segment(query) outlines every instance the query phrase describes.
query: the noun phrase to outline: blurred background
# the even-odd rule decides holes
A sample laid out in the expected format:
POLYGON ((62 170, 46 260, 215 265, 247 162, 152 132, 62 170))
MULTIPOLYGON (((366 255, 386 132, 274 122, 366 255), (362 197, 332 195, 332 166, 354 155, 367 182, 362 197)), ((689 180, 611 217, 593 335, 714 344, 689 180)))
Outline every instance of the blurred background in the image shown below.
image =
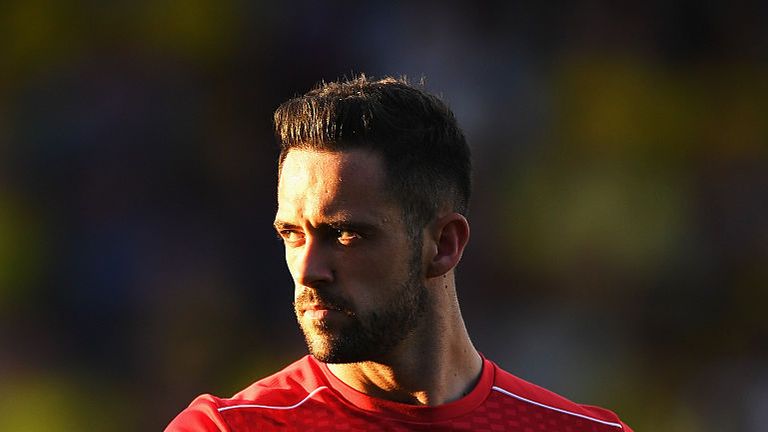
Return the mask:
POLYGON ((443 97, 455 111, 474 149, 476 186, 472 214, 473 237, 460 269, 459 286, 465 317, 478 349, 508 370, 577 401, 612 408, 637 431, 765 431, 768 420, 768 77, 768 8, 765 3, 650 1, 618 5, 608 1, 548 2, 267 2, 209 0, 117 2, 32 0, 7 0, 0 2, 0 431, 159 431, 200 392, 228 396, 306 353, 291 311, 292 285, 271 225, 275 209, 275 148, 270 114, 279 103, 324 81, 362 73, 376 77, 405 75, 443 97))

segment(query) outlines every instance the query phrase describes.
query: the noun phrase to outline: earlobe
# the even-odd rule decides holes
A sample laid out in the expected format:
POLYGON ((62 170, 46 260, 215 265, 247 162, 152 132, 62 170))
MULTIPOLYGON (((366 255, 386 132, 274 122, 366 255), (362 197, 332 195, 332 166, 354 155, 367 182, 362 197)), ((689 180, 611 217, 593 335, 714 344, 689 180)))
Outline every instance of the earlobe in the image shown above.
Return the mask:
POLYGON ((432 234, 432 241, 434 241, 435 253, 430 259, 426 274, 429 278, 442 276, 454 268, 458 263, 468 242, 470 233, 468 221, 464 216, 458 213, 449 213, 434 222, 432 234))

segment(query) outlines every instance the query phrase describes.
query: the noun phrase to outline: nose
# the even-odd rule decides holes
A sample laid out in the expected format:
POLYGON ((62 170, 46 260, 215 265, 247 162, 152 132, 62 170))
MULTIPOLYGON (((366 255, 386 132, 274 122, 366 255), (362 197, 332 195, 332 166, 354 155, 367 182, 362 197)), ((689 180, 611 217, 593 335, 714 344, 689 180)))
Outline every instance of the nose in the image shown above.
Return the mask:
POLYGON ((317 288, 333 281, 334 273, 332 252, 319 241, 315 238, 308 237, 302 246, 287 252, 288 256, 289 264, 295 283, 306 287, 317 288))

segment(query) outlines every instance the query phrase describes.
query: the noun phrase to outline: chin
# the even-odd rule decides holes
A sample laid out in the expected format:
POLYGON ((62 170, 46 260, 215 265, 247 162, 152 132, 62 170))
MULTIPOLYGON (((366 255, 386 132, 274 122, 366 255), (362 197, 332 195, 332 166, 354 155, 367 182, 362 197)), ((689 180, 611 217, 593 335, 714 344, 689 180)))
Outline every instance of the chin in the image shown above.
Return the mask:
POLYGON ((307 344, 310 354, 318 360, 325 363, 346 363, 341 355, 340 356, 339 349, 326 337, 315 335, 307 338, 307 344))
POLYGON ((316 336, 311 340, 307 341, 310 354, 318 360, 324 363, 339 364, 354 363, 369 360, 369 357, 356 350, 351 350, 349 346, 345 346, 345 344, 323 337, 316 336))
POLYGON ((356 363, 373 360, 380 357, 383 346, 370 338, 360 337, 366 332, 358 328, 331 328, 323 323, 312 322, 310 323, 302 323, 301 329, 304 335, 310 354, 321 362, 335 364, 356 363))

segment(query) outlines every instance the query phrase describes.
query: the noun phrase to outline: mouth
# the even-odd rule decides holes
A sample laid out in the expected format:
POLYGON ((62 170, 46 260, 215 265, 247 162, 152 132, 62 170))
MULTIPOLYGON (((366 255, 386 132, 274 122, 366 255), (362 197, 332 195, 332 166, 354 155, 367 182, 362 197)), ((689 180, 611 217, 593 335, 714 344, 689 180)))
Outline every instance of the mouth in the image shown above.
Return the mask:
POLYGON ((328 305, 320 304, 310 304, 299 308, 299 311, 302 317, 312 320, 324 320, 335 315, 346 315, 344 311, 339 308, 328 305))
POLYGON ((312 320, 323 320, 327 318, 330 314, 337 311, 326 309, 307 309, 303 311, 303 317, 312 320))

